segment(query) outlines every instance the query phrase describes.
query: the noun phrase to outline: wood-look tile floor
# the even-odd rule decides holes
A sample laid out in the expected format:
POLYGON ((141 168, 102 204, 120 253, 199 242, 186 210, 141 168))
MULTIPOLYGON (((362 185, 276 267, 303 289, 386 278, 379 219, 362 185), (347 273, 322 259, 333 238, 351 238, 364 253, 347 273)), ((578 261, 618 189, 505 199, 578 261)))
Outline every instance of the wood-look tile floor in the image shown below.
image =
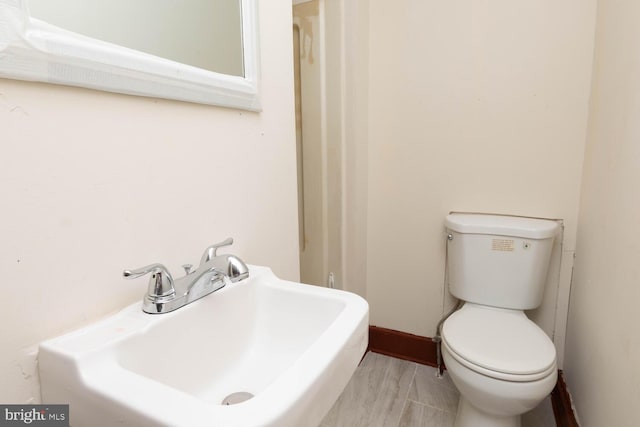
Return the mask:
MULTIPOLYGON (((374 353, 368 352, 342 394, 319 426, 320 427, 453 427, 459 394, 445 371, 443 378, 437 378, 435 368, 374 353)), ((539 406, 522 417, 522 427, 555 427, 556 425, 549 396, 539 406)))

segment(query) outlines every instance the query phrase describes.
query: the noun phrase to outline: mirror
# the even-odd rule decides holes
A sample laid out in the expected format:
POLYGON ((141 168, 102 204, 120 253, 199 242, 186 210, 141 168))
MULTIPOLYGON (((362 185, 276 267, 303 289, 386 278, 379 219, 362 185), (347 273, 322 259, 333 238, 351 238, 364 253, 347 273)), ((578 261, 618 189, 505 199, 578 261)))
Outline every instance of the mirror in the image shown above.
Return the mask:
POLYGON ((257 40, 257 0, 184 0, 180 2, 163 0, 0 0, 0 77, 63 84, 137 95, 157 97, 259 111, 258 75, 259 67, 257 40))
POLYGON ((239 0, 183 0, 179 2, 172 0, 110 0, 106 1, 86 0, 28 0, 28 7, 31 17, 80 34, 211 71, 238 76, 244 76, 242 60, 240 5, 239 0))

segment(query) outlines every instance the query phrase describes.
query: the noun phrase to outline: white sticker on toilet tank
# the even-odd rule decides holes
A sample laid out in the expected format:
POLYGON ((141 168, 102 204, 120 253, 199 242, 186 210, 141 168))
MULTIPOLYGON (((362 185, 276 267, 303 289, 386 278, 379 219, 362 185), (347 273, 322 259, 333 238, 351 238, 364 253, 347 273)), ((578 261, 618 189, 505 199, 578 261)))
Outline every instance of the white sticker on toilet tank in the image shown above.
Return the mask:
POLYGON ((492 250, 497 251, 514 251, 514 240, 508 239, 492 239, 492 250))

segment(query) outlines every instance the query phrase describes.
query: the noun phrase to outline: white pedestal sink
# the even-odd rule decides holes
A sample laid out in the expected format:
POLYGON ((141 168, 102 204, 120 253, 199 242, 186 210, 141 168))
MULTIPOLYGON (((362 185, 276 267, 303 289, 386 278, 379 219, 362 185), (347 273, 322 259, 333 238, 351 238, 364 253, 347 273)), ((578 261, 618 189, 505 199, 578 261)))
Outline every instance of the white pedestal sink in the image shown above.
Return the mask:
POLYGON ((366 349, 368 337, 368 304, 357 295, 342 291, 279 280, 267 267, 250 266, 250 276, 171 313, 152 315, 141 312, 141 303, 137 303, 106 319, 74 332, 42 343, 39 352, 39 365, 43 403, 70 403, 70 422, 73 427, 114 426, 236 426, 240 427, 263 426, 292 427, 317 426, 345 387, 366 349), (230 395, 241 399, 254 395, 241 403, 227 405, 222 402, 230 395))

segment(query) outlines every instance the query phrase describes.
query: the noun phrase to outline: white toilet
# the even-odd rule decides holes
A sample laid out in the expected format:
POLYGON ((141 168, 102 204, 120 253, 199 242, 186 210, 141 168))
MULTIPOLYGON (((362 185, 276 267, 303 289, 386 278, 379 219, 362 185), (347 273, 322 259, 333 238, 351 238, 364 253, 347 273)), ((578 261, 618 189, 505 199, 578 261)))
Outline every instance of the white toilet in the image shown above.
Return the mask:
POLYGON ((552 391, 557 379, 556 354, 554 345, 544 331, 527 318, 523 310, 535 308, 541 304, 554 237, 560 229, 556 221, 507 216, 470 214, 450 214, 445 221, 449 239, 447 253, 450 293, 464 302, 462 308, 452 314, 442 325, 442 355, 449 374, 461 394, 455 423, 455 427, 519 427, 521 415, 537 406, 552 391))

